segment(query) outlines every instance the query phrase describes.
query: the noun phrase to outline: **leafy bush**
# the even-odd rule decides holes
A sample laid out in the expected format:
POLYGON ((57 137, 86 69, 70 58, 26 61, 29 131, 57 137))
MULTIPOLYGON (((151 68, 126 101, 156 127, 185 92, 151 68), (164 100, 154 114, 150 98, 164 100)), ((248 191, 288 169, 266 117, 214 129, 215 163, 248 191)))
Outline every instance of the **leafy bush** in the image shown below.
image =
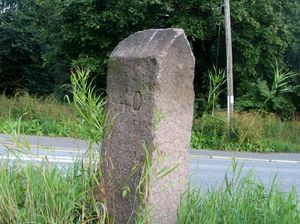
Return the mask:
POLYGON ((290 71, 286 71, 279 67, 277 60, 275 60, 275 64, 273 67, 273 81, 271 86, 269 86, 266 80, 258 79, 256 83, 251 83, 245 95, 237 99, 237 108, 242 111, 247 110, 255 110, 259 113, 262 111, 274 112, 278 114, 283 118, 289 118, 292 116, 296 109, 295 107, 287 97, 285 94, 295 92, 295 88, 290 87, 291 80, 297 75, 290 71))
POLYGON ((213 115, 204 115, 200 118, 196 118, 193 123, 193 128, 191 142, 191 146, 194 148, 220 148, 226 140, 227 136, 227 124, 223 117, 221 117, 213 115))

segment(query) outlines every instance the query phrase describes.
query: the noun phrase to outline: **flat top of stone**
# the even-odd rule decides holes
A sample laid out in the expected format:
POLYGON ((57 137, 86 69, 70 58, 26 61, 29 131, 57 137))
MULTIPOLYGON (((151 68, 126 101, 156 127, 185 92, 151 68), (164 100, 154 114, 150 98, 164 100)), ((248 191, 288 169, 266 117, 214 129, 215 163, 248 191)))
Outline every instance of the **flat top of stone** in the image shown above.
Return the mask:
POLYGON ((167 29, 151 29, 137 32, 131 35, 127 38, 120 42, 111 54, 110 56, 111 58, 116 57, 127 57, 125 58, 131 57, 140 58, 151 57, 155 57, 164 55, 172 45, 174 41, 178 38, 182 38, 186 40, 188 47, 189 45, 186 36, 183 30, 174 28, 169 28, 167 29))

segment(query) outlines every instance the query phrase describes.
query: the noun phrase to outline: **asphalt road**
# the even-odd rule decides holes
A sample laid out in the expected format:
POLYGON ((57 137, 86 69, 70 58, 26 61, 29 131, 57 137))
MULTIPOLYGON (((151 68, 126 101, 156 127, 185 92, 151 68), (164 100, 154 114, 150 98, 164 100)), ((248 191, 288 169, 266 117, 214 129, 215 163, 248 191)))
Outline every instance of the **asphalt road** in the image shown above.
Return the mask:
MULTIPOLYGON (((232 176, 231 167, 233 158, 238 161, 238 165, 243 166, 242 173, 242 177, 253 171, 255 176, 268 187, 269 187, 275 175, 276 176, 281 190, 287 192, 291 190, 294 185, 299 193, 300 191, 300 154, 279 153, 271 154, 244 153, 204 150, 190 150, 190 182, 192 186, 205 190, 210 186, 217 187, 221 186, 227 171, 229 176, 232 176)), ((25 136, 13 137, 0 134, 0 161, 15 160, 17 157, 23 161, 29 161, 40 162, 45 160, 65 166, 72 164, 75 158, 82 157, 86 154, 87 145, 84 141, 70 138, 57 138, 45 137, 25 136), (22 153, 13 153, 19 151, 22 153)), ((97 148, 98 146, 93 146, 97 148)))

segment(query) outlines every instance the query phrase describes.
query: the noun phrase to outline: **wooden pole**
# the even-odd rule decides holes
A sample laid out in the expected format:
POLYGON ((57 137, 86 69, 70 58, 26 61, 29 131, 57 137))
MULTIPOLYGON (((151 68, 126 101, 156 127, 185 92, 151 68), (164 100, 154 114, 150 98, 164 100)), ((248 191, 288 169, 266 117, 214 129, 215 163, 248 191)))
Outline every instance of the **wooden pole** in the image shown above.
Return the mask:
POLYGON ((232 48, 231 29, 230 8, 230 0, 224 0, 225 23, 226 46, 227 66, 227 108, 228 122, 230 130, 229 132, 231 133, 233 120, 234 104, 233 82, 233 75, 232 54, 232 48))

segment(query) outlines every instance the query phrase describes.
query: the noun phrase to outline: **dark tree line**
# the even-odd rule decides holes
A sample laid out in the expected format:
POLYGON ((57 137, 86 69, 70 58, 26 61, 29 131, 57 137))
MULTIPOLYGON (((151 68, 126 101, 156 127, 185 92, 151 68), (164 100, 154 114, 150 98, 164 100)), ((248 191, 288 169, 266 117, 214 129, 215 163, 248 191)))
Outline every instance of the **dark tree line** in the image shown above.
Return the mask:
MULTIPOLYGON (((222 8, 222 1, 217 0, 67 0, 0 0, 0 93, 13 94, 20 89, 25 89, 31 93, 41 95, 52 93, 61 94, 61 86, 69 82, 70 69, 79 66, 91 69, 97 78, 96 82, 99 88, 105 88, 105 79, 107 58, 119 41, 136 31, 151 28, 180 27, 184 29, 192 46, 196 59, 196 66, 195 87, 198 98, 204 100, 208 90, 208 71, 214 65, 220 68, 225 68, 225 61, 224 22, 222 8)), ((281 68, 292 70, 299 73, 300 67, 300 0, 231 0, 234 67, 234 78, 235 90, 238 108, 247 110, 256 109, 260 106, 259 90, 255 90, 255 82, 265 81, 270 87, 273 79, 273 67, 276 59, 281 68)), ((300 109, 299 90, 300 78, 296 76, 291 83, 293 91, 280 97, 265 109, 282 114, 288 110, 287 116, 300 109)))

